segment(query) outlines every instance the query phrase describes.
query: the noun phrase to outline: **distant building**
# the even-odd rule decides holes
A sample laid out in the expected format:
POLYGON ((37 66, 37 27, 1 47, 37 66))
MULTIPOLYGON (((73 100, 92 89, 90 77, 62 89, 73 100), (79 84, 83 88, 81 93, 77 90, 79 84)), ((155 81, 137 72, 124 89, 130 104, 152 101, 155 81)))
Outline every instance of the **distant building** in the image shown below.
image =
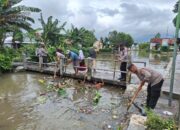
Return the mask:
POLYGON ((34 41, 35 40, 31 41, 27 38, 24 38, 24 41, 23 42, 15 41, 13 43, 13 37, 11 36, 7 36, 4 41, 4 46, 7 47, 18 48, 22 45, 20 44, 31 44, 38 43, 34 41))
POLYGON ((150 41, 150 49, 153 50, 157 50, 161 47, 159 46, 173 46, 175 42, 175 39, 173 38, 152 38, 150 41))

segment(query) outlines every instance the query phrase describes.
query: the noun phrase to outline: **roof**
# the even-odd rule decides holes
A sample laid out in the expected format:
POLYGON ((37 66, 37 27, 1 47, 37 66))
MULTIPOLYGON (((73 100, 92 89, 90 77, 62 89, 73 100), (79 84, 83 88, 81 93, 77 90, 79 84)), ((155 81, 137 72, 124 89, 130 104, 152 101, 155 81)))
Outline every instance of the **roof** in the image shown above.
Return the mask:
POLYGON ((169 45, 173 45, 175 41, 175 39, 173 38, 153 38, 149 41, 152 43, 162 44, 163 40, 167 40, 167 41, 169 45))

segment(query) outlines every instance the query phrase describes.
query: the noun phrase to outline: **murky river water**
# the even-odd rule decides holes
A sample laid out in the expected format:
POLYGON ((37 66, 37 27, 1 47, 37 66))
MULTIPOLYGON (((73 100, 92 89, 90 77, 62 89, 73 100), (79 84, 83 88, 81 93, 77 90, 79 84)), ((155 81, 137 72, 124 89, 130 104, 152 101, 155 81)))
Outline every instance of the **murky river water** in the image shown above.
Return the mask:
MULTIPOLYGON (((40 83, 37 79, 42 79, 46 78, 46 81, 51 81, 47 75, 42 75, 35 73, 15 73, 13 74, 6 74, 0 77, 0 84, 0 130, 100 130, 108 124, 113 125, 117 127, 119 123, 118 119, 119 120, 124 120, 123 113, 124 108, 121 104, 121 100, 120 99, 123 91, 119 88, 111 87, 105 87, 100 89, 99 92, 102 97, 98 105, 94 106, 92 102, 93 96, 95 90, 90 87, 85 89, 83 85, 80 84, 76 81, 67 79, 67 82, 71 84, 67 89, 66 87, 67 97, 63 98, 57 95, 57 92, 46 92, 46 85, 40 83), (118 118, 114 120, 112 118, 112 111, 116 109, 118 118), (38 101, 39 97, 43 97, 42 101, 38 101)), ((86 84, 91 85, 92 84, 86 84)))
MULTIPOLYGON (((122 96, 123 91, 121 88, 108 86, 104 87, 99 90, 99 94, 102 96, 98 104, 94 105, 92 101, 96 91, 92 88, 93 84, 88 84, 84 85, 74 80, 62 79, 69 84, 65 89, 67 95, 64 97, 58 96, 57 92, 47 92, 47 85, 52 81, 51 77, 47 75, 43 75, 35 73, 14 73, 12 74, 5 74, 0 77, 0 130, 101 130, 110 127, 113 129, 117 129, 120 125, 126 122, 126 108, 123 103, 122 96), (46 83, 40 83, 38 80, 41 79, 45 79, 46 83)), ((164 57, 160 56, 154 56, 143 54, 138 54, 137 52, 132 54, 133 56, 133 60, 146 61, 148 66, 154 68, 162 73, 164 69, 169 60, 168 56, 164 57)), ((97 66, 107 68, 113 68, 113 63, 98 62, 97 66)), ((109 59, 106 55, 105 57, 101 56, 100 58, 109 59)))
MULTIPOLYGON (((155 54, 146 52, 132 51, 131 54, 131 58, 132 62, 138 66, 139 67, 144 67, 144 63, 136 63, 137 61, 140 62, 145 62, 147 67, 151 68, 159 72, 163 75, 164 73, 164 71, 170 60, 172 54, 164 54, 166 55, 160 54, 155 54)), ((111 69, 112 73, 113 72, 114 68, 116 68, 116 70, 119 70, 120 63, 117 63, 115 66, 115 62, 103 61, 97 61, 97 68, 100 69, 106 69, 106 70, 111 69)), ((114 58, 114 56, 113 55, 109 55, 105 54, 107 55, 100 55, 99 54, 98 59, 109 60, 113 60, 114 58)), ((138 80, 136 76, 132 75, 132 82, 130 83, 137 83, 138 80)), ((120 72, 115 72, 115 79, 118 79, 120 72)), ((106 73, 107 75, 108 77, 108 73, 104 72, 101 70, 101 73, 106 73)), ((111 73, 111 76, 107 78, 112 78, 112 75, 111 73)), ((103 78, 102 74, 99 75, 103 78)))

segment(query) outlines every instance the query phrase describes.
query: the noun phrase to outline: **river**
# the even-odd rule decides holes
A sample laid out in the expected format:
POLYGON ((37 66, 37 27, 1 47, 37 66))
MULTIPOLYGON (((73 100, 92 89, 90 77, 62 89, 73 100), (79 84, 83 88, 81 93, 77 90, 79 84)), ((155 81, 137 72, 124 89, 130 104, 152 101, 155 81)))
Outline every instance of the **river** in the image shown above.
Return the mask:
MULTIPOLYGON (((54 91, 47 91, 47 86, 52 82, 52 77, 48 75, 26 72, 22 72, 20 73, 13 73, 5 74, 0 77, 0 130, 97 130, 108 129, 108 127, 112 129, 117 129, 120 125, 125 124, 127 119, 126 114, 126 107, 122 97, 123 91, 120 87, 105 86, 98 91, 101 96, 99 103, 95 106, 92 101, 96 91, 93 87, 93 84, 88 83, 84 85, 75 80, 67 79, 59 79, 63 82, 65 82, 69 85, 65 89, 66 93, 65 97, 60 96, 54 91), (41 83, 40 80, 46 81, 45 83, 41 83)), ((163 74, 163 70, 169 61, 170 57, 166 56, 150 54, 145 53, 133 52, 132 55, 132 60, 145 61, 149 67, 151 67, 163 74)), ((114 63, 109 62, 105 62, 99 61, 96 67, 109 69, 114 67, 114 63)), ((107 56, 100 55, 97 59, 109 59, 113 57, 111 55, 107 56)), ((118 65, 116 68, 118 69, 118 65)))

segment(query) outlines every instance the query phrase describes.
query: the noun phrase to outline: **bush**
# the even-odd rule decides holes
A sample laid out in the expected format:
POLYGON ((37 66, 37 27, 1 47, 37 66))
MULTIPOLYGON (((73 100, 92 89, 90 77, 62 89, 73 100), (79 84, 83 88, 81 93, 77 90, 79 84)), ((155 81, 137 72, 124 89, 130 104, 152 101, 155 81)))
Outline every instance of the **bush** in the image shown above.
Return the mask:
POLYGON ((82 48, 85 58, 86 57, 90 56, 89 55, 89 49, 91 48, 82 48))
POLYGON ((11 69, 12 65, 12 59, 10 57, 3 54, 0 54, 0 68, 1 72, 4 72, 11 69))
POLYGON ((161 46, 161 51, 166 52, 170 51, 169 50, 169 47, 167 46, 161 46))
POLYGON ((16 57, 18 55, 14 49, 5 47, 6 48, 0 48, 0 70, 1 72, 5 72, 11 69, 12 67, 12 59, 16 57))
POLYGON ((151 111, 148 111, 147 114, 147 118, 146 125, 148 130, 165 130, 163 129, 172 130, 177 130, 177 127, 173 119, 164 119, 157 115, 151 111))
POLYGON ((139 49, 142 50, 149 51, 150 49, 150 44, 148 43, 143 43, 139 44, 139 49))
POLYGON ((112 48, 104 48, 99 51, 101 52, 112 52, 113 51, 112 48))

